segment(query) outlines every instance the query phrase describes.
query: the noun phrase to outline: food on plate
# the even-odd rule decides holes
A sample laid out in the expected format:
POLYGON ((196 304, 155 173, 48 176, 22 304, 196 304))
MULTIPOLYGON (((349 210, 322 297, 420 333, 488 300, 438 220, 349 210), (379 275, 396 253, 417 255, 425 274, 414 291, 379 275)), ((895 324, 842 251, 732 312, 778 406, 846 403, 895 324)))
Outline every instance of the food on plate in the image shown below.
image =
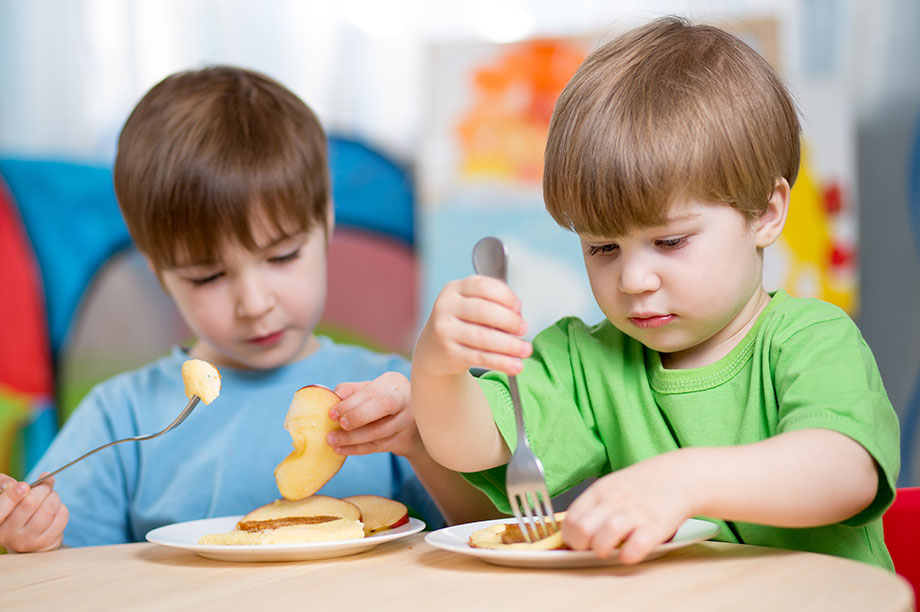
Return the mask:
POLYGON ((301 500, 290 500, 280 499, 254 509, 239 520, 233 531, 201 536, 197 544, 208 545, 256 545, 297 544, 358 539, 406 524, 409 520, 407 507, 400 502, 376 495, 358 495, 342 499, 320 495, 314 495, 301 500), (368 519, 363 518, 366 511, 368 519))
POLYGON ((185 393, 188 398, 195 396, 199 397, 204 404, 208 404, 218 397, 221 389, 221 377, 219 372, 213 365, 206 361, 198 359, 190 359, 183 363, 181 370, 185 388, 185 393))
POLYGON ((560 512, 555 514, 560 529, 553 533, 542 537, 536 541, 530 542, 526 541, 520 527, 516 522, 508 523, 500 523, 473 532, 469 537, 469 545, 474 548, 482 548, 508 550, 537 551, 568 549, 567 545, 563 542, 561 528, 566 512, 560 512))
POLYGON ((250 545, 255 544, 296 544, 365 538, 364 524, 360 521, 361 511, 357 506, 347 501, 332 497, 319 495, 296 501, 280 499, 256 508, 241 518, 232 532, 205 535, 198 539, 199 544, 250 545))
POLYGON ((284 519, 276 519, 277 526, 264 528, 257 524, 247 524, 241 521, 237 524, 237 528, 230 532, 205 535, 198 539, 198 544, 207 545, 263 545, 296 544, 337 541, 364 538, 363 524, 359 521, 332 516, 317 516, 315 517, 299 517, 289 524, 284 523, 284 519))
POLYGON ((319 385, 309 385, 300 389, 295 393, 284 422, 284 428, 291 434, 294 450, 275 468, 275 478, 280 493, 287 500, 298 500, 313 495, 338 472, 345 460, 345 456, 335 453, 325 440, 329 432, 340 428, 338 423, 329 417, 329 410, 342 399, 331 390, 319 385))
POLYGON ((353 520, 361 520, 362 513, 359 507, 350 501, 322 495, 314 495, 302 500, 276 500, 253 510, 242 518, 241 522, 261 521, 265 522, 295 517, 335 516, 353 520))
POLYGON ((407 507, 398 501, 376 495, 357 495, 343 498, 343 501, 351 502, 359 508, 364 526, 365 535, 369 535, 409 523, 409 515, 407 507))

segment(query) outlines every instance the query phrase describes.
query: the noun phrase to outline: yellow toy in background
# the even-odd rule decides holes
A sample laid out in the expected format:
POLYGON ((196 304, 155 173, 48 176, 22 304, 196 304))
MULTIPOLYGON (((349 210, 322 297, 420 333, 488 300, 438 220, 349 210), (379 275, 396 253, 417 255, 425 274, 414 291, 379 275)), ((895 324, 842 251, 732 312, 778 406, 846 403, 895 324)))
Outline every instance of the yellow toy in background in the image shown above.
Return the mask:
MULTIPOLYGON (((783 252, 782 287, 792 295, 819 298, 839 306, 852 316, 858 308, 856 253, 855 244, 848 244, 844 224, 845 201, 839 185, 833 182, 821 185, 810 162, 808 150, 804 148, 798 177, 791 191, 791 199, 785 228, 777 243, 783 252)), ((855 240, 855 231, 849 240, 855 240)))

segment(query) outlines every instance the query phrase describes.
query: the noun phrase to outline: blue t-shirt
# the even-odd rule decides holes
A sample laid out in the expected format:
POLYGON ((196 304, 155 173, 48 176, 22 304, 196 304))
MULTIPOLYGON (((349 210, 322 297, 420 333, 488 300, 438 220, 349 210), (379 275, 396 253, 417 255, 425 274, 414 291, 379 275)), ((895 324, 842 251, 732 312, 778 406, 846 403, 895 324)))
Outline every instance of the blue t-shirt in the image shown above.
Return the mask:
MULTIPOLYGON (((270 371, 245 371, 221 367, 222 386, 220 396, 207 406, 201 402, 181 425, 158 438, 140 442, 126 442, 99 452, 57 474, 55 488, 71 513, 63 538, 66 546, 98 545, 142 541, 149 530, 160 526, 190 520, 244 514, 279 497, 273 469, 292 449, 292 441, 282 424, 296 389, 313 383, 333 388, 340 382, 370 380, 389 370, 409 375, 409 363, 400 356, 376 354, 361 347, 338 345, 323 337, 320 348, 308 358, 270 371)), ((96 386, 79 405, 29 476, 30 482, 43 471, 51 471, 94 448, 114 440, 157 432, 175 419, 187 403, 180 365, 190 357, 178 346, 169 355, 139 369, 116 376, 96 386)), ((318 493, 336 497, 360 494, 377 494, 402 501, 432 529, 443 525, 442 517, 405 459, 388 453, 349 456, 340 470, 318 493)))

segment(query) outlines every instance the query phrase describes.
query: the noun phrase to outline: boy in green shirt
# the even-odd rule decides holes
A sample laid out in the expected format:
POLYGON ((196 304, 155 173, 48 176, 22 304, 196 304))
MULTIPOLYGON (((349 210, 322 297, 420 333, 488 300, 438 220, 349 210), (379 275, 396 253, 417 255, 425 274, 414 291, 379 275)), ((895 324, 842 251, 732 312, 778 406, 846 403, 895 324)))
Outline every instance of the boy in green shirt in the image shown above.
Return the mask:
POLYGON ((503 282, 477 275, 449 283, 442 291, 421 334, 413 361, 411 400, 421 435, 433 459, 463 473, 508 512, 503 470, 517 441, 506 374, 518 374, 529 441, 544 464, 550 495, 556 495, 591 477, 599 478, 570 505, 562 532, 569 547, 608 556, 618 545, 623 563, 638 563, 690 516, 710 516, 722 525, 721 540, 835 554, 891 568, 880 518, 893 499, 899 466, 898 425, 872 355, 852 320, 842 310, 821 301, 767 292, 763 286, 763 250, 781 234, 800 160, 800 129, 795 106, 779 78, 764 59, 738 39, 718 29, 667 17, 629 32, 589 55, 556 103, 546 149, 543 197, 555 221, 579 234, 592 291, 607 320, 593 326, 567 317, 527 342, 520 301, 503 282), (493 370, 477 381, 467 373, 472 365, 493 370))

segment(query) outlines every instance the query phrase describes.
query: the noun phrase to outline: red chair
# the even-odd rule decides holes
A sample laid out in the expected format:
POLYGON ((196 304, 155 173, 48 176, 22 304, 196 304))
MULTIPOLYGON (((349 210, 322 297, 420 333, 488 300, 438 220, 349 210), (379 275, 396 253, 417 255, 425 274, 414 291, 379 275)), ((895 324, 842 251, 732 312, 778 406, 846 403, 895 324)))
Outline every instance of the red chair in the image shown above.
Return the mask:
POLYGON ((897 488, 895 501, 883 517, 883 522, 886 545, 892 558, 897 573, 909 581, 914 589, 915 601, 920 601, 917 596, 920 589, 920 487, 897 488))

